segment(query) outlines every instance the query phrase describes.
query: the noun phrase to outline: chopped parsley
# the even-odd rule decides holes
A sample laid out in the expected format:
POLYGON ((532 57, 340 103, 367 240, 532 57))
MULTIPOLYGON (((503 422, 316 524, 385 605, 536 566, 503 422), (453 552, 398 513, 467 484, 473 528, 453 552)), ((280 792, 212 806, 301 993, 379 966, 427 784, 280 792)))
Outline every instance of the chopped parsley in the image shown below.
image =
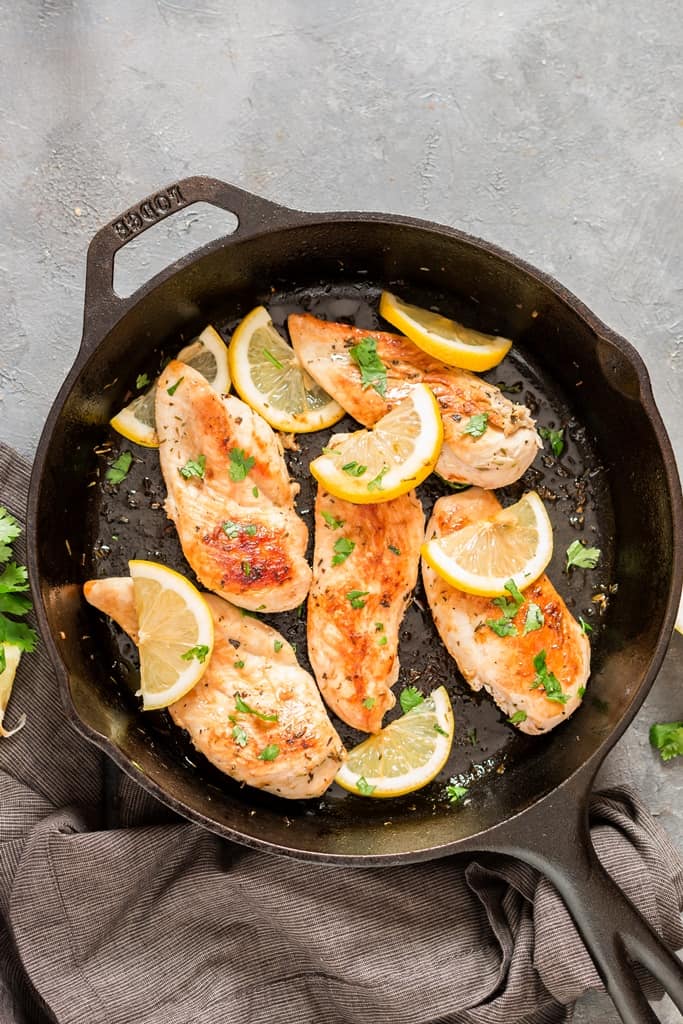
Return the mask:
POLYGON ((240 712, 253 715, 258 718, 264 721, 274 722, 278 722, 278 714, 266 714, 254 709, 241 698, 238 693, 235 700, 237 712, 240 712))
POLYGON ((480 413, 470 417, 462 432, 471 436, 476 439, 481 437, 486 432, 488 423, 488 413, 480 413))
POLYGON ((383 635, 378 638, 378 646, 385 646, 388 644, 388 640, 386 635, 383 635))
POLYGON ((397 556, 398 556, 402 555, 400 550, 396 545, 390 544, 388 546, 388 550, 389 550, 397 556))
POLYGON ((141 390, 144 388, 149 386, 151 382, 149 377, 146 373, 142 373, 137 375, 136 380, 136 389, 141 390))
POLYGON ((283 641, 279 640, 275 640, 274 643, 274 651, 275 653, 279 653, 282 649, 284 645, 283 641))
POLYGON ((533 664, 536 674, 533 682, 530 688, 535 689, 539 687, 543 688, 547 699, 564 705, 568 700, 568 696, 562 692, 561 684, 555 675, 548 670, 546 663, 546 651, 542 650, 533 658, 533 664))
POLYGON ((202 665, 205 661, 209 653, 209 645, 197 645, 187 650, 184 654, 181 655, 182 660, 190 661, 194 659, 198 660, 202 665))
POLYGON ((332 530, 338 529, 344 526, 345 521, 337 518, 332 514, 325 510, 321 510, 322 516, 327 526, 332 530))
POLYGON ((675 721, 668 723, 656 723, 651 726, 649 734, 650 744, 659 751, 663 761, 667 761, 677 756, 683 755, 683 721, 675 721))
POLYGON ((229 454, 229 476, 231 481, 236 482, 240 482, 244 480, 255 464, 255 457, 246 455, 244 449, 236 448, 232 448, 229 454))
POLYGON ((509 618, 513 618, 517 613, 524 602, 524 598, 513 579, 509 579, 504 585, 504 589, 511 595, 511 600, 504 597, 493 598, 492 603, 501 609, 503 615, 509 618))
POLYGON ((456 803, 463 799, 467 795, 468 791, 467 787, 462 786, 455 784, 448 784, 446 787, 446 794, 451 803, 456 803))
POLYGON ((227 521, 223 522, 221 527, 228 538, 233 539, 237 538, 239 535, 240 528, 238 524, 228 519, 227 521))
POLYGON ((367 697, 362 701, 363 707, 369 710, 373 708, 376 702, 376 698, 372 697, 367 697))
POLYGON ((169 396, 173 396, 180 385, 184 379, 182 375, 174 384, 167 388, 167 392, 169 396))
POLYGON ((233 726, 232 732, 232 736, 240 747, 246 747, 248 740, 248 734, 242 727, 237 724, 233 726))
POLYGON ((252 493, 253 497, 257 498, 259 495, 259 490, 257 486, 252 487, 252 493))
POLYGON ((274 761, 278 756, 280 752, 280 747, 276 744, 269 744, 259 753, 258 758, 263 761, 274 761))
POLYGON ((435 723, 433 729, 434 727, 434 731, 443 736, 448 737, 448 732, 441 727, 438 723, 435 723))
POLYGON ((268 349, 264 347, 262 351, 267 360, 275 367, 280 370, 284 369, 283 365, 268 349))
POLYGON ((17 520, 4 507, 0 507, 0 563, 7 561, 12 554, 11 545, 16 538, 21 534, 21 528, 17 520))
POLYGON ((238 659, 233 663, 233 667, 236 669, 243 669, 245 665, 245 663, 242 659, 238 659))
POLYGON ((586 635, 594 631, 594 627, 589 623, 583 619, 583 617, 579 616, 578 620, 580 624, 582 633, 586 635))
POLYGON ((367 487, 368 491, 374 491, 383 490, 382 481, 384 477, 389 470, 389 466, 383 466, 383 467, 374 479, 368 482, 367 487))
POLYGON ((531 632, 541 629, 544 624, 544 617, 543 613, 538 605, 534 603, 530 603, 528 607, 523 630, 523 636, 531 632))
POLYGON ((341 537, 335 541, 334 548, 335 553, 332 560, 332 565, 338 565, 343 563, 353 551, 356 546, 354 542, 345 537, 341 537))
POLYGON ((105 480, 114 485, 120 484, 128 474, 132 464, 133 458, 132 453, 128 451, 123 451, 108 469, 105 475, 105 480))
POLYGON ((520 393, 523 389, 523 382, 519 381, 509 385, 502 381, 497 381, 496 386, 504 393, 510 393, 515 394, 520 393))
POLYGON ((345 594, 353 609, 364 609, 366 602, 362 599, 368 596, 369 592, 363 592, 359 590, 353 590, 345 594))
POLYGON ((517 630, 514 624, 510 618, 504 616, 498 619, 489 619, 485 620, 488 627, 501 638, 517 635, 517 630))
POLYGON ((373 338, 366 335, 360 342, 349 349, 349 353, 360 369, 362 386, 364 390, 371 387, 382 397, 386 397, 387 372, 384 364, 377 353, 377 341, 373 338))
POLYGON ((241 564, 242 572, 245 577, 251 577, 252 573, 252 569, 251 564, 248 560, 244 560, 241 564))
POLYGON ((553 453, 557 458, 561 455, 565 447, 564 436, 564 429, 556 430, 545 428, 540 428, 539 433, 542 438, 549 441, 553 453))
POLYGON ((204 479, 205 475, 206 455, 199 455, 196 460, 191 459, 186 462, 186 464, 178 469, 179 474, 185 479, 197 478, 204 479))
POLYGON ((577 691, 577 696, 578 694, 579 699, 583 699, 584 696, 586 691, 586 687, 584 686, 580 686, 577 691))
POLYGON ((385 627, 384 628, 384 623, 380 621, 376 622, 375 623, 375 630, 379 632, 383 632, 385 627))
POLYGON ((527 712, 522 709, 518 710, 507 720, 510 724, 517 725, 527 720, 527 712))
POLYGON ((360 794, 366 796, 371 796, 377 786, 368 783, 366 779, 362 776, 360 776, 357 781, 357 789, 360 794))
POLYGON ((358 462, 354 460, 347 463, 341 467, 343 472, 345 472, 349 475, 356 478, 362 476, 367 470, 367 466, 358 463, 358 462))
POLYGON ((596 566, 601 555, 601 551, 599 548, 589 547, 579 540, 575 540, 567 549, 566 554, 567 559, 566 570, 567 572, 572 566, 587 569, 592 569, 596 566))
POLYGON ((423 695, 414 686, 410 686, 403 689, 400 693, 399 700, 403 713, 405 714, 422 703, 424 699, 423 695))

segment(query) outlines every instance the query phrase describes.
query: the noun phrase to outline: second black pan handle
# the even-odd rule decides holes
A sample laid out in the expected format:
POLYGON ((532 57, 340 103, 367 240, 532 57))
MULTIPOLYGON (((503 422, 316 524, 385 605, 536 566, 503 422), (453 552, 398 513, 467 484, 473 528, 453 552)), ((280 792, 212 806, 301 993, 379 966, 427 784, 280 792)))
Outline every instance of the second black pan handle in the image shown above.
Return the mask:
MULTIPOLYGON (((114 257, 117 251, 154 225, 197 202, 204 202, 234 214, 239 222, 231 237, 237 239, 267 227, 284 226, 296 212, 230 184, 207 176, 192 176, 173 183, 136 203, 99 230, 90 243, 87 256, 82 347, 87 348, 91 338, 98 340, 108 328, 140 299, 135 295, 125 298, 116 295, 113 286, 114 257)), ((193 259, 193 253, 161 272, 160 279, 164 279, 176 272, 186 259, 193 259)), ((206 248, 224 244, 224 239, 219 239, 206 248)))
POLYGON ((683 1013, 683 967, 601 865, 594 850, 589 830, 586 777, 583 772, 533 807, 493 830, 489 849, 509 854, 532 865, 552 882, 564 901, 624 1024, 657 1024, 657 1018, 640 987, 633 968, 633 961, 642 964, 661 984, 679 1010, 683 1013), (561 836, 557 832, 557 822, 563 823, 561 836))

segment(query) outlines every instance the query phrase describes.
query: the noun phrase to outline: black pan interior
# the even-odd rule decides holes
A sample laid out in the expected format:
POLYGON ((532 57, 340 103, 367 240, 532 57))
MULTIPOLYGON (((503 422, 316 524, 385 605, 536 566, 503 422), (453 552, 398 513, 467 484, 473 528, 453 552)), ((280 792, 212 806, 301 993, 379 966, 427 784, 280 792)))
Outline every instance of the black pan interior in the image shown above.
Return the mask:
MULTIPOLYGON (((40 558, 43 600, 69 676, 69 699, 79 720, 108 743, 117 760, 136 772, 176 808, 191 813, 219 831, 301 854, 359 857, 424 856, 510 817, 562 782, 604 742, 627 711, 646 673, 666 600, 671 559, 671 528, 662 460, 650 422, 639 401, 639 380, 628 360, 544 284, 497 257, 439 232, 396 224, 344 223, 284 231, 226 246, 142 297, 68 382, 65 407, 57 418, 39 496, 40 558), (378 296, 382 286, 487 331, 510 334, 516 343, 503 364, 485 375, 532 409, 540 427, 564 428, 565 451, 556 459, 547 443, 521 481, 499 493, 504 504, 517 499, 525 489, 536 488, 546 502, 555 530, 555 551, 549 573, 574 613, 591 623, 593 670, 584 707, 549 737, 527 738, 509 725, 487 696, 471 694, 435 632, 420 584, 401 630, 399 685, 448 686, 456 717, 456 737, 449 763, 436 781, 419 793, 385 802, 348 795, 335 786, 319 801, 285 802, 231 782, 198 754, 165 713, 140 713, 133 693, 137 686, 135 650, 118 629, 84 605, 79 588, 85 578, 125 574, 129 557, 160 560, 193 577, 162 507, 165 494, 156 452, 129 444, 108 428, 108 419, 132 396, 137 373, 157 374, 163 362, 211 321, 227 340, 237 321, 258 301, 266 304, 279 327, 295 309, 365 327, 388 327, 377 317, 378 296), (602 560, 594 571, 564 570, 566 547, 576 537, 602 549, 602 560), (122 449, 134 452, 134 467, 117 489, 103 481, 106 467, 122 449), (452 807, 444 792, 450 778, 468 786, 467 800, 452 807), (616 424, 629 424, 629 446, 616 424)), ((330 432, 299 436, 299 451, 286 453, 291 474, 302 485, 297 507, 310 526, 314 493, 307 465, 325 443, 330 432)), ((293 641, 306 668, 305 612, 264 617, 293 641)), ((418 490, 427 514, 448 487, 434 476, 418 490)), ((336 722, 348 744, 363 737, 336 722)), ((354 429, 348 418, 332 429, 354 429)))

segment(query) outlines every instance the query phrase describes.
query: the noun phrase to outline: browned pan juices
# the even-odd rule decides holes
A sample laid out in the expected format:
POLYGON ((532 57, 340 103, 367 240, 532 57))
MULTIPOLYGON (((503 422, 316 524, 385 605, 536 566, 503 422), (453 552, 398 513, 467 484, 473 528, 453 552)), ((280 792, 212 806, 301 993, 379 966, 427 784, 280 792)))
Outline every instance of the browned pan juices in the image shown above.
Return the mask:
MULTIPOLYGON (((554 526, 555 550, 548 573, 575 616, 580 615, 595 628, 591 638, 593 666, 599 665, 601 628, 613 591, 614 522, 608 483, 593 440, 572 411, 572 394, 561 393, 555 380, 527 357, 521 346, 515 345, 502 364, 483 376, 504 388, 512 400, 528 405, 541 427, 564 428, 565 449, 560 458, 553 457, 548 441, 520 482, 497 492, 505 505, 517 500, 526 489, 539 490, 554 526), (602 550, 597 569, 564 571, 566 547, 577 538, 602 550)), ((436 781, 421 791, 398 799, 378 801, 348 795, 335 786, 319 801, 284 801, 250 789, 248 798, 254 807, 265 806, 292 819, 302 814, 317 814, 323 827, 339 828, 351 820, 388 820, 401 814, 432 815, 448 805, 443 786, 452 776, 469 787, 469 800, 484 800, 503 772, 510 774, 531 749, 548 743, 545 737, 529 738, 510 726, 488 695, 471 692, 437 635, 420 580, 400 633, 401 674, 394 692, 413 684, 425 693, 445 683, 453 703, 456 725, 455 740, 449 761, 436 781)), ((159 561, 195 578, 184 560, 174 526, 162 511, 166 494, 156 450, 137 447, 111 431, 102 446, 96 484, 92 486, 83 578, 127 574, 130 557, 159 561), (120 451, 133 451, 135 461, 125 481, 116 488, 102 482, 107 466, 120 451)), ((282 332, 289 313, 305 311, 329 320, 344 321, 363 328, 391 329, 377 314, 380 288, 364 282, 277 292, 261 297, 282 332)), ((236 792, 239 787, 195 751, 186 735, 174 726, 166 713, 144 713, 164 758, 194 766, 204 786, 236 792)), ((334 430, 355 430, 358 425, 348 416, 330 430, 297 436, 299 452, 285 452, 291 475, 301 486, 296 506, 309 527, 309 558, 313 547, 313 507, 316 485, 307 468, 334 430)), ((106 651, 113 683, 127 702, 137 703, 129 692, 137 688, 137 654, 131 641, 101 615, 93 626, 96 644, 106 651)), ((389 284, 398 294, 491 332, 497 328, 492 310, 483 311, 473 302, 404 288, 401 281, 389 284)), ((300 663, 310 671, 306 650, 306 617, 304 607, 298 611, 263 617, 295 644, 300 663)), ((145 367, 151 379, 189 338, 177 337, 155 352, 145 367)), ((227 341, 246 308, 235 318, 235 308, 212 309, 207 316, 227 341)), ((436 499, 451 489, 434 475, 417 490, 428 518, 436 499)), ((113 389, 124 404, 135 389, 135 379, 120 379, 113 389)), ((364 738, 331 715, 348 747, 364 738)), ((601 699, 589 683, 586 699, 600 708, 601 699)), ((592 719, 591 729, 601 729, 599 716, 592 719)), ((560 729, 576 729, 574 718, 560 729)), ((387 720, 401 711, 398 705, 387 720)))

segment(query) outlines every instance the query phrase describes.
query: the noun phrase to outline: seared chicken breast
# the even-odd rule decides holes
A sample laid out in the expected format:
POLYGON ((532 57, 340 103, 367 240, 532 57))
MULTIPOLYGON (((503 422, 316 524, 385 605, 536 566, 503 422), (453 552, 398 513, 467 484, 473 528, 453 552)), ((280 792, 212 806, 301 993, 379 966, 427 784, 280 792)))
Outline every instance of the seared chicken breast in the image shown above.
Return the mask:
MULTIPOLYGON (((518 713, 518 729, 529 734, 545 733, 566 720, 580 704, 590 669, 590 647, 588 639, 545 573, 523 591, 524 602, 512 619, 515 635, 499 636, 486 621, 501 621, 502 611, 491 599, 468 594, 453 588, 423 560, 422 571, 426 593, 437 629, 444 644, 473 690, 485 689, 509 718, 518 713), (543 675, 534 663, 535 658, 560 684, 560 701, 549 699, 543 684, 543 675), (531 605, 530 624, 537 624, 542 617, 542 626, 524 633, 531 605)), ((476 488, 441 498, 436 502, 426 533, 428 539, 450 534, 472 523, 496 514, 502 506, 492 493, 476 488)))
MULTIPOLYGON (((187 730, 194 746, 221 771, 240 782, 291 799, 318 797, 329 787, 346 755, 343 745, 329 719, 312 676, 299 666, 292 647, 277 631, 217 597, 204 594, 214 621, 214 648, 206 671, 194 689, 167 709, 176 725, 187 730)), ((137 642, 138 628, 131 578, 124 577, 90 581, 84 585, 86 600, 112 618, 137 642)))
POLYGON ((365 426, 371 426, 406 396, 412 385, 421 381, 431 388, 438 401, 444 423, 444 441, 436 472, 449 481, 472 483, 484 488, 503 487, 517 480, 531 464, 541 444, 528 408, 511 403, 497 387, 467 371, 448 366, 424 352, 405 337, 387 332, 361 330, 344 324, 322 321, 308 314, 291 314, 287 321, 292 344, 301 363, 310 374, 344 409, 365 426), (360 370, 348 350, 366 337, 373 338, 387 374, 385 399, 373 387, 362 387, 360 370), (472 418, 483 415, 484 419, 471 424, 472 418))
POLYGON ((414 492, 380 504, 357 505, 334 497, 319 488, 315 505, 315 540, 313 582, 308 601, 308 655, 325 702, 346 723, 364 732, 378 732, 384 715, 396 702, 391 689, 399 673, 398 646, 399 629, 417 579, 420 549, 424 534, 424 513, 414 492))
POLYGON ((299 486, 290 481, 278 437, 263 419, 235 396, 219 396, 198 372, 178 361, 171 361, 158 379, 155 408, 161 466, 168 493, 165 509, 176 526, 185 557, 204 586, 243 608, 273 612, 295 608, 304 600, 310 586, 311 572, 305 558, 308 531, 294 510, 294 498, 299 486))

